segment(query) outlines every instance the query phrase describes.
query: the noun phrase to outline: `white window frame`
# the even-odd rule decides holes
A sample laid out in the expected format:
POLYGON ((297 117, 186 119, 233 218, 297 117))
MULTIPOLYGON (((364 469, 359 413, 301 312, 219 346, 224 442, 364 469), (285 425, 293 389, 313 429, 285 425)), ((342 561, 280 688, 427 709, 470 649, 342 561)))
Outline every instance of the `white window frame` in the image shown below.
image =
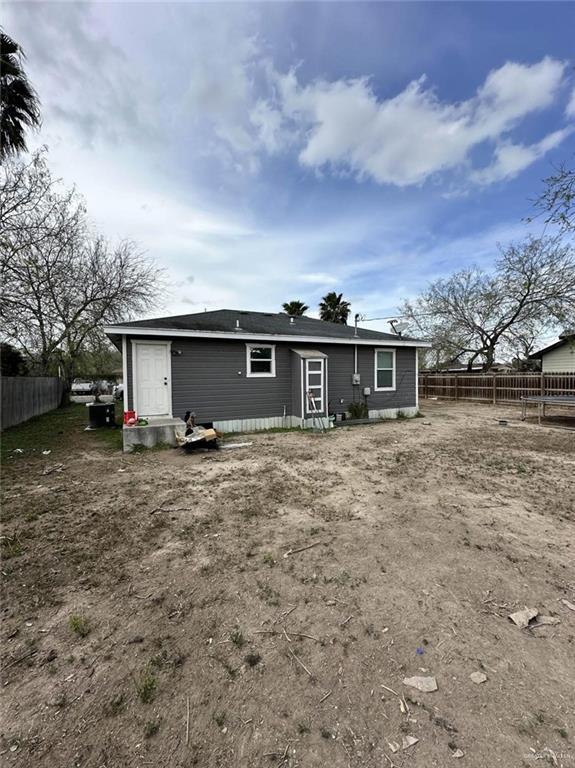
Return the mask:
POLYGON ((246 344, 246 376, 249 378, 260 378, 265 377, 270 378, 276 376, 275 345, 260 343, 253 343, 249 344, 246 344), (257 372, 251 372, 251 350, 258 348, 271 349, 272 352, 271 357, 271 373, 257 372))
MULTIPOLYGON (((317 413, 321 414, 326 413, 325 408, 326 393, 325 388, 325 358, 307 358, 304 362, 305 397, 306 415, 317 413), (320 389, 321 394, 320 398, 321 404, 321 408, 317 408, 317 403, 315 412, 310 408, 309 393, 311 391, 309 383, 309 374, 320 374, 321 378, 321 384, 313 387, 313 389, 320 389), (309 364, 312 362, 319 362, 321 366, 319 371, 309 371, 309 364)), ((314 402, 316 402, 316 398, 314 398, 314 402)))
POLYGON ((374 391, 380 392, 387 391, 396 391, 396 348, 382 347, 374 349, 374 391), (378 370, 390 370, 389 368, 383 369, 385 368, 378 369, 378 352, 392 352, 392 386, 388 387, 378 387, 377 384, 378 379, 377 374, 378 370))

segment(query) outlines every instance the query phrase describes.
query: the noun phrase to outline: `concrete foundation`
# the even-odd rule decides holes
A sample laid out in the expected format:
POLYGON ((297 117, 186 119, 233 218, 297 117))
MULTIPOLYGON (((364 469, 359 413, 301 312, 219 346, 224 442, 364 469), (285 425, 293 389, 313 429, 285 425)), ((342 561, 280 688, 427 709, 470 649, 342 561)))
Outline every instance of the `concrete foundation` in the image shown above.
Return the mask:
POLYGON ((159 444, 164 444, 173 446, 177 446, 176 435, 185 435, 185 423, 182 419, 176 418, 160 418, 154 419, 150 418, 147 426, 123 426, 123 450, 128 453, 133 451, 135 447, 140 446, 151 448, 159 444))

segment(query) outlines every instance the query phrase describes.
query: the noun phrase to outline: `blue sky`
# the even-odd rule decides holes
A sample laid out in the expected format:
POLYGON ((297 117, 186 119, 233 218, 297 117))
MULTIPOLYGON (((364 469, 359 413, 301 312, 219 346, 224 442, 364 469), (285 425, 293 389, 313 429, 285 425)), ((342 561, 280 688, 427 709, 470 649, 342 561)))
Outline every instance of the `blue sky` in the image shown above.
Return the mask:
POLYGON ((26 49, 29 73, 42 99, 44 125, 32 145, 47 144, 53 170, 85 195, 92 219, 110 238, 131 237, 170 274, 171 294, 157 313, 172 314, 224 307, 277 311, 284 300, 300 298, 314 309, 327 290, 343 291, 356 310, 370 317, 394 315, 402 298, 413 296, 430 280, 474 263, 489 267, 501 245, 542 229, 542 223, 526 224, 532 201, 555 163, 572 160, 575 152, 574 4, 545 2, 206 4, 182 3, 20 3, 7 6, 5 27, 26 49))

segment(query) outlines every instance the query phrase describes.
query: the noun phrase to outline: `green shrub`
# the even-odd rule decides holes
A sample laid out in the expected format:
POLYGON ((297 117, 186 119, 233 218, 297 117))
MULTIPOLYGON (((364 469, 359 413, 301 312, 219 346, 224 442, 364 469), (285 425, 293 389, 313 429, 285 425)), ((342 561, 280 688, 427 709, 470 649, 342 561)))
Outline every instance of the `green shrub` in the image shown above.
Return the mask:
POLYGON ((348 409, 351 419, 368 419, 368 408, 366 402, 354 402, 349 404, 348 409))

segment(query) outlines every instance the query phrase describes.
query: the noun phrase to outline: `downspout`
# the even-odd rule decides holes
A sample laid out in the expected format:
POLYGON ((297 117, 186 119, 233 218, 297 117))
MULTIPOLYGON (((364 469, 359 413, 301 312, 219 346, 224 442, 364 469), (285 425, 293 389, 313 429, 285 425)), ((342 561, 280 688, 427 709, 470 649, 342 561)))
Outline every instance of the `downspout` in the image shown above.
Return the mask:
MULTIPOLYGON (((358 373, 357 363, 358 365, 357 350, 357 343, 354 347, 354 374, 358 373)), ((357 338, 358 336, 358 325, 359 315, 357 312, 354 319, 355 323, 354 337, 357 338)))
POLYGON ((123 411, 129 410, 129 397, 128 374, 127 344, 127 339, 126 335, 122 335, 122 349, 123 371, 123 411))

